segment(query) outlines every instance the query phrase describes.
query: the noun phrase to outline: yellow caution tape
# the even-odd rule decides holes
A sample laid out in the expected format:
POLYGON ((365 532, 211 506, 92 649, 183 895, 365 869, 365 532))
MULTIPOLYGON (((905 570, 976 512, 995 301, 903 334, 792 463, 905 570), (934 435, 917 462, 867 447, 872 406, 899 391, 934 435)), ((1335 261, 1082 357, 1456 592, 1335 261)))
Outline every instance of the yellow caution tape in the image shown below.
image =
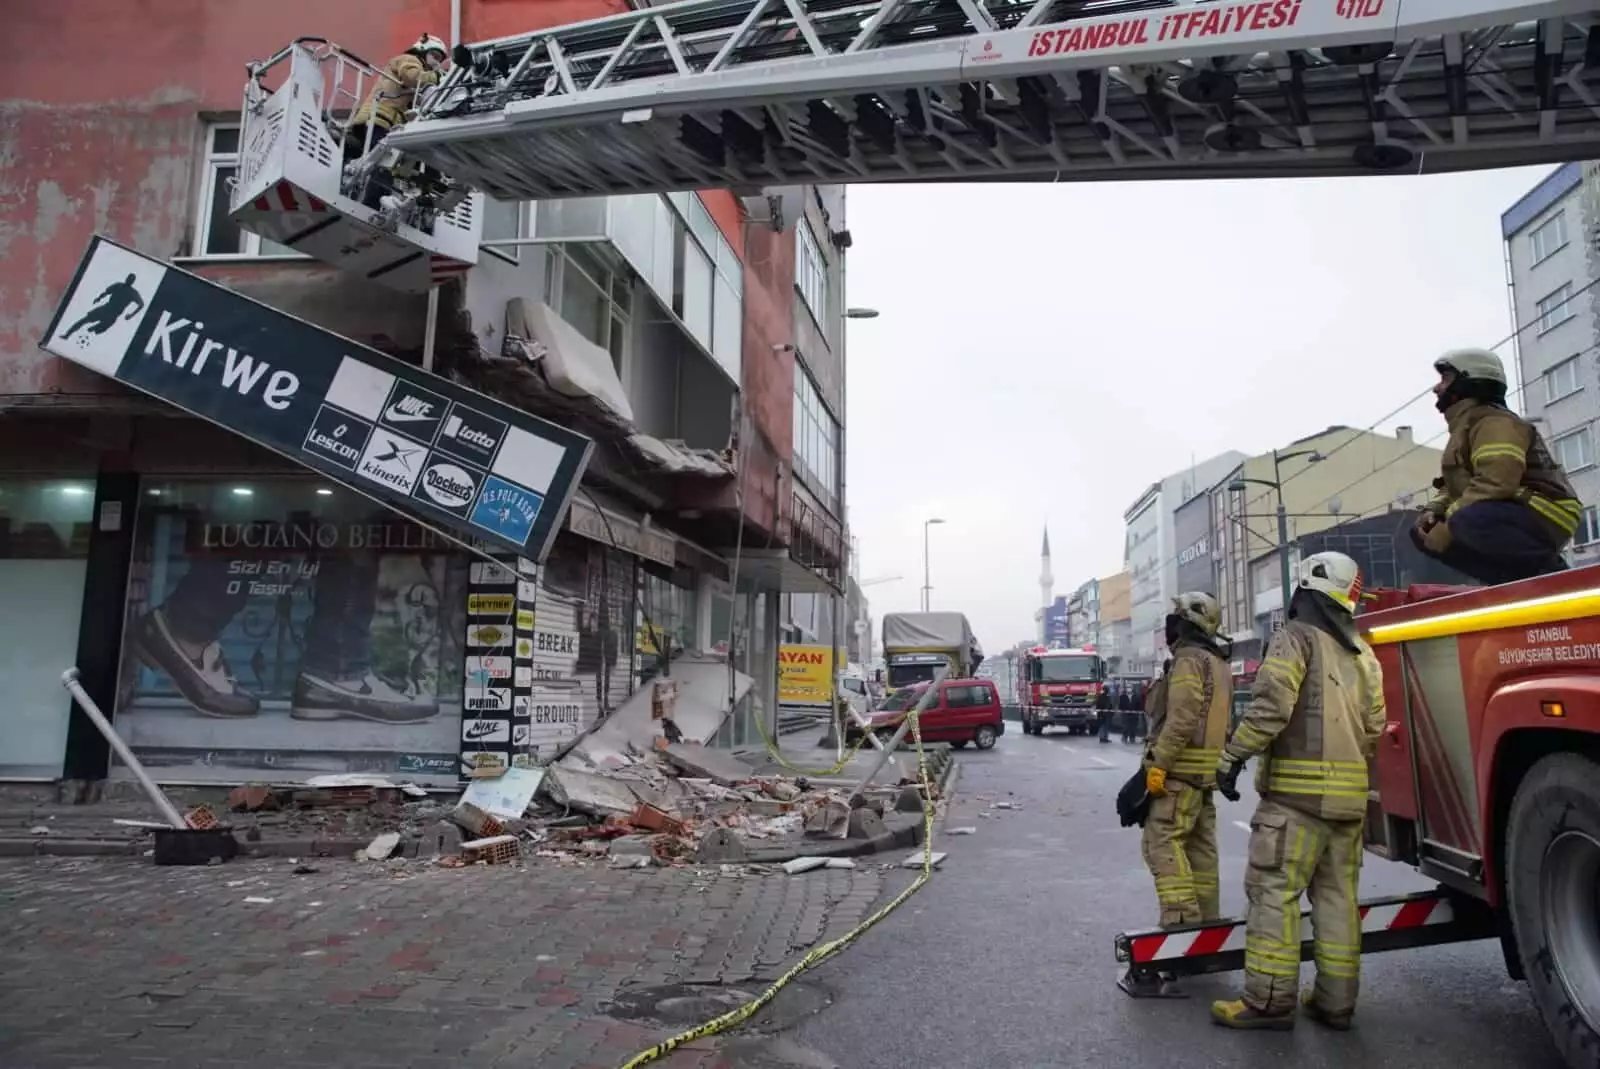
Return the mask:
POLYGON ((673 1036, 637 1054, 619 1069, 633 1069, 650 1064, 686 1043, 720 1033, 749 1019, 798 976, 838 953, 885 918, 928 882, 932 875, 933 793, 918 723, 919 715, 913 707, 909 731, 918 757, 919 776, 924 795, 923 857, 921 870, 915 880, 894 898, 847 933, 814 948, 754 999, 696 1027, 673 1036))
POLYGON ((762 738, 769 755, 776 763, 793 772, 810 776, 830 776, 842 770, 868 740, 867 731, 862 732, 861 736, 835 765, 822 769, 809 769, 793 764, 783 756, 776 742, 768 732, 760 717, 753 717, 754 722, 762 738))

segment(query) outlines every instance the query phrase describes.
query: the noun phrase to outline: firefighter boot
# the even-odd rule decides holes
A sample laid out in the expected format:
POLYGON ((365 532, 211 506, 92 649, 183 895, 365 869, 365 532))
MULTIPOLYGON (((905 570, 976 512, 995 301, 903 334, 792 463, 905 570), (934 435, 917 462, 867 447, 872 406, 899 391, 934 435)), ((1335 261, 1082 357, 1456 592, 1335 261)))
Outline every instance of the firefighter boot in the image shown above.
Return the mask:
POLYGON ((1320 1025, 1336 1031, 1349 1031, 1352 1026, 1353 1013, 1333 1013, 1323 1008, 1317 1003, 1314 989, 1308 989, 1301 995, 1301 1006, 1307 1017, 1320 1025))
POLYGON ((1241 1000, 1220 1000, 1212 1003, 1211 1014, 1214 1023, 1229 1028, 1240 1030, 1266 1030, 1285 1031, 1294 1029, 1295 1019, 1292 1009, 1289 1013, 1267 1013, 1254 1009, 1241 1000))

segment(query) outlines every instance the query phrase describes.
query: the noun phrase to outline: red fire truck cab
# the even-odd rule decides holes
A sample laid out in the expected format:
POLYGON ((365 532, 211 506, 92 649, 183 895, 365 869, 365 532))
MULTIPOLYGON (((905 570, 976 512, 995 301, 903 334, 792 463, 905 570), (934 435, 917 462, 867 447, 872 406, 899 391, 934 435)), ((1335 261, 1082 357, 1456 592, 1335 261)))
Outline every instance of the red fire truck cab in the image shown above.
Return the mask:
POLYGON ((1072 734, 1089 732, 1095 728, 1097 703, 1105 685, 1105 662, 1093 648, 1052 649, 1036 646, 1024 654, 1022 727, 1025 733, 1039 735, 1049 726, 1066 726, 1072 734))

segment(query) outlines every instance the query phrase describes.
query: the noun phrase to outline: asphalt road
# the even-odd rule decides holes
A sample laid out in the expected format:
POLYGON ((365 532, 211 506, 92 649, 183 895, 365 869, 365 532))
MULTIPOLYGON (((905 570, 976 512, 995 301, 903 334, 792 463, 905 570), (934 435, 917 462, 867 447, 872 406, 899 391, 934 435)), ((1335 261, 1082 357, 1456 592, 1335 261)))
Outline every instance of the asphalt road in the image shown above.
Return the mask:
MULTIPOLYGON (((1209 1001, 1234 992, 1238 974, 1187 979, 1188 1001, 1131 1000, 1115 988, 1114 934, 1156 921, 1154 891, 1140 859, 1137 831, 1118 827, 1112 799, 1137 762, 1136 747, 1055 733, 1033 738, 1013 730, 989 753, 964 752, 948 827, 975 826, 977 834, 936 840, 949 854, 933 881, 858 943, 813 974, 835 994, 834 1005, 800 1026, 792 1038, 842 1066, 878 1069, 1060 1069, 1249 1067, 1459 1069, 1562 1069, 1524 986, 1507 978, 1498 944, 1493 941, 1375 955, 1364 962, 1362 995, 1353 1032, 1329 1033, 1303 1019, 1292 1034, 1239 1034, 1214 1026, 1208 1018, 1209 1001), (1012 802, 1016 810, 993 809, 994 801, 1012 802)), ((1243 915, 1242 875, 1253 796, 1237 804, 1219 802, 1224 910, 1243 915)), ((1363 896, 1402 893, 1430 886, 1408 868, 1370 858, 1363 872, 1363 896)))

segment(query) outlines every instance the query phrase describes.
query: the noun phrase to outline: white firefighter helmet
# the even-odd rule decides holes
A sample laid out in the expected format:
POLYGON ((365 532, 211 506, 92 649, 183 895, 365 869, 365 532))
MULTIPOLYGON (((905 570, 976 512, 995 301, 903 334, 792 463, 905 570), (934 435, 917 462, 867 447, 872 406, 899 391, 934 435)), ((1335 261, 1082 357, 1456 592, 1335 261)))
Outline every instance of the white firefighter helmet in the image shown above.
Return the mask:
POLYGON ((1467 348, 1454 350, 1445 353, 1434 362, 1434 369, 1440 372, 1450 371, 1468 380, 1493 382, 1503 386, 1509 385, 1502 360, 1497 354, 1485 349, 1467 348))
POLYGON ((1347 611, 1353 613, 1361 596, 1362 582, 1359 567, 1351 557, 1339 552, 1327 551, 1310 555, 1300 561, 1297 570, 1297 588, 1320 592, 1326 595, 1347 611))
POLYGON ((441 39, 425 33, 418 40, 412 47, 410 51, 420 56, 425 56, 431 53, 436 54, 441 61, 448 57, 449 49, 441 39))
POLYGON ((1215 636, 1221 627, 1221 613, 1220 606, 1216 599, 1204 592, 1185 592, 1173 598, 1169 614, 1189 622, 1209 637, 1215 636))

